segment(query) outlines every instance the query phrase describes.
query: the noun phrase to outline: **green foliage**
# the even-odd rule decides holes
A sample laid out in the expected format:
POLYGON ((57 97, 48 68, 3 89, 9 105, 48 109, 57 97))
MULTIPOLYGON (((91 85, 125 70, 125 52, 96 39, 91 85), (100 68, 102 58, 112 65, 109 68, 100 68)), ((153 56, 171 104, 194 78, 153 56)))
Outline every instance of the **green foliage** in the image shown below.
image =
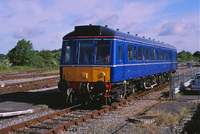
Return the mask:
POLYGON ((17 71, 28 70, 32 69, 28 66, 14 66, 13 65, 12 70, 17 71))
POLYGON ((47 50, 43 50, 37 53, 38 59, 39 61, 36 62, 41 62, 44 66, 49 67, 54 67, 51 63, 51 62, 53 59, 53 53, 50 52, 52 51, 47 50))
POLYGON ((3 61, 5 59, 6 55, 2 54, 0 54, 0 61, 3 61))
POLYGON ((196 61, 200 62, 200 51, 196 51, 193 55, 195 61, 196 61))
POLYGON ((36 56, 34 56, 35 58, 34 59, 33 66, 37 68, 46 68, 46 65, 45 65, 43 57, 41 57, 36 51, 34 55, 36 56))
POLYGON ((29 41, 27 41, 25 39, 19 40, 16 46, 12 49, 11 49, 7 55, 7 56, 15 68, 17 65, 16 70, 18 70, 19 66, 26 66, 36 68, 41 68, 58 67, 59 65, 60 57, 61 53, 61 49, 57 50, 49 51, 51 50, 34 51, 33 48, 32 43, 29 41))
POLYGON ((0 66, 0 70, 8 70, 8 66, 6 66, 6 65, 1 63, 0 66))
POLYGON ((192 53, 187 51, 187 52, 183 50, 177 54, 178 60, 178 62, 188 62, 194 60, 194 58, 192 54, 192 53))
POLYGON ((19 41, 18 41, 17 45, 11 50, 9 51, 7 55, 10 60, 11 63, 13 63, 13 65, 18 66, 28 66, 33 64, 34 58, 34 53, 32 43, 29 41, 25 41, 27 40, 23 39, 19 41))
POLYGON ((0 64, 0 70, 8 70, 9 68, 10 63, 8 59, 5 59, 1 61, 0 64))

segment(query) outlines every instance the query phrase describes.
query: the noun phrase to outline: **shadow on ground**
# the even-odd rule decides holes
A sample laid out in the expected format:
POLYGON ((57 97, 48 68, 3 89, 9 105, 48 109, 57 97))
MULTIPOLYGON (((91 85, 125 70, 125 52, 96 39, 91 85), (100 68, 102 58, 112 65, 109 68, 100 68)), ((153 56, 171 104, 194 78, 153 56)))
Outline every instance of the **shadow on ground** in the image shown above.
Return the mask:
POLYGON ((44 91, 32 92, 18 92, 3 94, 0 95, 0 103, 5 102, 13 102, 28 103, 34 105, 46 105, 50 108, 54 109, 58 109, 66 107, 65 102, 65 100, 63 96, 58 90, 59 89, 53 89, 51 90, 44 91))
POLYGON ((187 133, 188 134, 196 134, 194 133, 199 134, 200 134, 200 103, 197 108, 197 109, 193 115, 193 116, 190 121, 189 120, 186 124, 185 122, 185 126, 182 133, 183 134, 187 133))

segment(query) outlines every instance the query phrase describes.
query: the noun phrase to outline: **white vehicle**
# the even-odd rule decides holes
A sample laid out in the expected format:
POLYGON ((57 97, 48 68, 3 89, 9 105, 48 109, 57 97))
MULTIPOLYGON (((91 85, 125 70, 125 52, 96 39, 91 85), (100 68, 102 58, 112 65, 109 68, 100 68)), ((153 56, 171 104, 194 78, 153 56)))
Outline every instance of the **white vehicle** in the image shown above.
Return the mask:
POLYGON ((196 73, 192 81, 191 82, 191 90, 198 91, 200 91, 200 72, 196 73))

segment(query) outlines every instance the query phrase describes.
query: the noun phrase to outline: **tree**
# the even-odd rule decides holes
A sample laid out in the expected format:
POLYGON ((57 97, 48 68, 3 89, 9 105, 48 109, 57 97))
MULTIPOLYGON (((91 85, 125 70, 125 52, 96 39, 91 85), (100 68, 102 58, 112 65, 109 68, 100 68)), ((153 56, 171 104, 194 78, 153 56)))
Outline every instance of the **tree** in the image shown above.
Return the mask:
POLYGON ((0 61, 3 61, 5 59, 6 55, 2 54, 0 54, 0 61))
POLYGON ((53 53, 49 50, 43 50, 41 51, 37 54, 43 58, 43 61, 47 68, 48 67, 53 67, 51 66, 51 62, 53 59, 53 53))
POLYGON ((187 52, 183 50, 177 54, 178 58, 179 63, 180 62, 183 62, 192 61, 194 58, 192 54, 192 53, 187 51, 187 52))
POLYGON ((24 39, 20 40, 19 40, 17 44, 13 49, 9 51, 7 55, 11 63, 13 63, 13 65, 22 66, 28 66, 32 65, 32 64, 34 60, 34 53, 32 43, 29 41, 27 41, 24 39))
POLYGON ((200 51, 196 51, 193 55, 195 61, 199 61, 200 63, 200 51))
POLYGON ((200 59, 200 51, 196 51, 193 55, 193 57, 199 57, 200 59))

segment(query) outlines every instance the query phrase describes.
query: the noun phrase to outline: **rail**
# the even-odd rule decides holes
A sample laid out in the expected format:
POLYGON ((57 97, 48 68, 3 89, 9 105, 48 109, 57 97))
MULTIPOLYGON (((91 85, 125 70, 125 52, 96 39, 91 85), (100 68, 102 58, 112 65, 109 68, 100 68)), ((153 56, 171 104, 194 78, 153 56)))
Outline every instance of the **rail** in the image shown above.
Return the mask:
MULTIPOLYGON (((53 134, 57 133, 57 132, 62 130, 67 131, 68 128, 73 125, 79 125, 80 122, 84 122, 88 119, 91 118, 95 118, 95 116, 101 115, 101 114, 115 109, 134 100, 138 99, 145 95, 149 94, 151 92, 157 91, 169 85, 169 83, 165 83, 165 84, 159 86, 136 95, 128 98, 128 99, 122 101, 117 103, 112 106, 107 106, 107 107, 89 114, 81 117, 72 121, 69 122, 65 124, 52 129, 46 132, 43 133, 48 134, 53 134)), ((43 122, 44 120, 51 119, 54 117, 59 116, 61 116, 66 113, 70 112, 74 109, 79 107, 82 105, 77 105, 79 106, 76 106, 69 108, 66 109, 52 114, 41 117, 28 121, 12 126, 5 128, 0 130, 0 133, 6 133, 10 131, 16 131, 20 128, 27 127, 29 127, 34 124, 43 122)))

